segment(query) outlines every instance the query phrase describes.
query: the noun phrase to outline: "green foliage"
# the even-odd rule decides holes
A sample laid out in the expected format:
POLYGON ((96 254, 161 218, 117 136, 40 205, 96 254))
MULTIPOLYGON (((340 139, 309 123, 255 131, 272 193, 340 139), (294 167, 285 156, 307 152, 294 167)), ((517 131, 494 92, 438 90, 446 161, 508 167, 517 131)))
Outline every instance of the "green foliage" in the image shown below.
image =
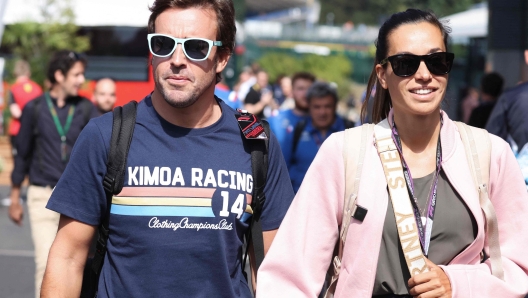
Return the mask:
POLYGON ((321 56, 313 54, 307 54, 298 56, 286 53, 270 52, 263 55, 258 61, 259 65, 268 72, 271 81, 275 81, 278 76, 282 74, 287 75, 292 75, 296 72, 301 71, 306 71, 314 74, 320 80, 337 83, 338 87, 338 92, 341 98, 348 95, 349 89, 350 77, 352 73, 352 64, 350 60, 343 55, 321 56))
POLYGON ((233 0, 233 4, 235 9, 235 16, 237 21, 243 21, 245 17, 246 11, 246 5, 245 0, 233 0))
MULTIPOLYGON (((77 35, 78 28, 74 23, 74 15, 68 0, 47 0, 42 7, 41 12, 43 23, 38 23, 33 21, 29 21, 13 24, 6 27, 3 38, 2 43, 11 49, 15 59, 23 59, 29 62, 31 67, 33 79, 42 85, 45 79, 45 74, 48 62, 52 54, 56 51, 66 49, 78 52, 83 52, 89 49, 90 45, 88 37, 77 35)), ((11 70, 13 65, 12 60, 7 62, 7 69, 11 70)), ((10 70, 8 79, 14 79, 10 70)))
POLYGON ((334 24, 340 24, 351 21, 357 24, 364 23, 374 25, 378 24, 385 18, 396 12, 403 11, 409 8, 415 8, 432 11, 438 16, 442 17, 468 9, 471 5, 482 2, 482 0, 389 0, 357 0, 353 1, 347 0, 326 0, 321 2, 321 23, 325 23, 327 14, 332 12, 335 16, 334 24))

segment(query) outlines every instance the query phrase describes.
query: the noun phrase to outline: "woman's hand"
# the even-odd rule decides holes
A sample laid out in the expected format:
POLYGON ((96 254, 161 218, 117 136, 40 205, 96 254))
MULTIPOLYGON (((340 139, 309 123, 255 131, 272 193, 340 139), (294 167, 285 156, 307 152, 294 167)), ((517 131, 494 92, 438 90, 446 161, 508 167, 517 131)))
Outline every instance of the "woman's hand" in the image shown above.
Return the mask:
POLYGON ((416 275, 410 278, 408 282, 408 285, 410 289, 410 294, 415 297, 420 298, 452 298, 451 285, 449 279, 443 270, 439 267, 426 258, 426 262, 430 269, 430 271, 428 272, 416 275))

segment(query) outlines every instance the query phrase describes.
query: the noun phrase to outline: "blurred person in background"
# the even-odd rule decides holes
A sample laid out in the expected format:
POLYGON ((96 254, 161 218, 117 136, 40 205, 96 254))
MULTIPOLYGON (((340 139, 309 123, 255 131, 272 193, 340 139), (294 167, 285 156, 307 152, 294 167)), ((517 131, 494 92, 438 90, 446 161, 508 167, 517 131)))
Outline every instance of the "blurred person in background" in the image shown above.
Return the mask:
POLYGON ((256 78, 257 78, 256 84, 251 87, 244 100, 245 108, 248 112, 253 114, 257 116, 261 119, 267 118, 271 115, 272 111, 278 108, 278 106, 273 96, 273 91, 269 83, 269 77, 266 71, 262 70, 258 70, 256 78))
POLYGON ((13 71, 16 78, 15 82, 8 91, 8 103, 11 120, 8 131, 10 137, 12 148, 13 156, 16 156, 16 136, 18 135, 20 128, 20 118, 25 105, 31 100, 41 95, 42 95, 42 88, 36 83, 30 79, 31 75, 31 71, 29 63, 23 60, 19 60, 15 62, 13 71))
POLYGON ((278 105, 281 106, 284 101, 286 98, 285 93, 284 95, 283 89, 281 83, 282 79, 286 77, 286 75, 282 74, 281 73, 276 79, 274 84, 272 84, 273 96, 278 105))
POLYGON ((336 114, 338 98, 335 88, 326 82, 315 82, 307 92, 308 112, 308 119, 303 119, 298 122, 292 132, 287 132, 282 150, 289 172, 294 192, 297 192, 308 169, 323 142, 333 133, 352 127, 353 123, 346 121, 336 114))
POLYGON ((461 101, 460 106, 461 118, 462 122, 467 123, 469 122, 469 119, 474 108, 476 108, 479 104, 479 93, 477 89, 472 87, 466 87, 461 90, 460 95, 461 101))
POLYGON ((284 76, 280 81, 280 86, 284 99, 279 108, 280 110, 284 110, 293 109, 295 106, 295 102, 292 96, 292 81, 291 77, 287 76, 284 76))
POLYGON ((116 85, 114 80, 110 78, 103 78, 98 80, 95 86, 93 97, 93 101, 98 111, 102 114, 112 111, 114 107, 116 100, 116 85))
POLYGON ((493 109, 495 105, 497 100, 502 92, 504 81, 502 76, 496 72, 492 72, 484 75, 481 80, 481 88, 480 105, 474 108, 469 119, 468 124, 480 128, 484 128, 493 109))
POLYGON ((293 109, 282 110, 276 115, 268 119, 271 129, 275 134, 282 148, 284 145, 284 140, 287 133, 292 131, 296 124, 301 120, 308 118, 308 104, 306 94, 311 85, 315 82, 316 77, 312 74, 307 72, 299 72, 294 74, 291 80, 292 84, 292 96, 295 103, 293 109))
POLYGON ((245 66, 239 76, 239 81, 240 85, 238 89, 238 98, 243 102, 244 102, 247 95, 253 85, 256 84, 257 80, 256 75, 255 77, 255 72, 252 67, 248 66, 245 66))
MULTIPOLYGON (((510 137, 515 143, 520 151, 528 141, 528 82, 525 82, 505 91, 499 98, 489 118, 485 128, 490 132, 506 140, 510 137)), ((524 51, 525 61, 528 65, 528 49, 524 51)))
MULTIPOLYGON (((13 71, 16 78, 15 82, 7 92, 7 105, 9 108, 4 110, 4 119, 9 122, 7 124, 7 129, 10 139, 12 156, 15 157, 17 153, 16 146, 16 136, 18 135, 20 128, 20 118, 25 105, 31 100, 41 95, 42 93, 42 88, 36 83, 30 79, 31 75, 31 72, 29 63, 23 60, 19 60, 15 62, 13 71)), ((11 202, 10 196, 6 198, 2 199, 2 206, 9 206, 11 202)))
POLYGON ((69 160, 70 153, 78 136, 91 117, 95 117, 99 114, 91 101, 78 95, 79 89, 85 81, 84 75, 86 64, 86 60, 75 52, 64 50, 55 53, 48 64, 47 77, 51 84, 51 89, 47 92, 26 104, 22 114, 20 131, 16 139, 17 153, 12 174, 11 203, 9 214, 10 218, 18 225, 22 225, 23 210, 19 202, 21 184, 29 174, 29 185, 27 193, 27 201, 32 238, 35 249, 35 296, 40 298, 40 288, 50 247, 57 231, 59 220, 59 214, 45 208, 53 189, 57 183, 69 160))
POLYGON ((234 90, 230 90, 230 89, 225 82, 224 78, 222 78, 222 81, 215 86, 215 96, 216 96, 224 101, 227 105, 236 110, 238 109, 242 109, 243 107, 243 103, 239 100, 238 96, 237 91, 240 86, 240 84, 235 85, 235 86, 234 90))

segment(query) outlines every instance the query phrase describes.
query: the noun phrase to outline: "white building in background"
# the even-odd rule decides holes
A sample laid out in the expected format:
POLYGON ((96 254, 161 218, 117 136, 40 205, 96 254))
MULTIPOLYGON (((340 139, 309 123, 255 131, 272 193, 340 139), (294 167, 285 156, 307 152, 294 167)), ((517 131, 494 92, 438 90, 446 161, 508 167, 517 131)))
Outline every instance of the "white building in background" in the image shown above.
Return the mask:
POLYGON ((452 30, 450 35, 454 43, 468 44, 470 38, 486 38, 488 34, 488 25, 489 15, 487 3, 481 3, 473 6, 468 10, 463 12, 458 13, 442 18, 441 21, 446 21, 448 25, 452 30))

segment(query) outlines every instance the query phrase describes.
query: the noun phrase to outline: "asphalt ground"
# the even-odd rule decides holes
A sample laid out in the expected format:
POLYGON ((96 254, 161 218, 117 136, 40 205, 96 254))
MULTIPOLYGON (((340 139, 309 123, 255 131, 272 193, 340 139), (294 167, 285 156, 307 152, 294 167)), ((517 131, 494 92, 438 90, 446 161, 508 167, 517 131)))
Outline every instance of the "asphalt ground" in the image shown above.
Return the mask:
MULTIPOLYGON (((35 270, 33 244, 32 245, 31 235, 26 205, 24 203, 25 214, 21 228, 15 224, 8 218, 8 208, 0 204, 0 298, 30 298, 34 296, 34 276, 35 270)), ((9 187, 4 186, 0 186, 0 200, 9 196, 9 187)), ((23 190, 23 198, 25 198, 25 190, 23 190)))

